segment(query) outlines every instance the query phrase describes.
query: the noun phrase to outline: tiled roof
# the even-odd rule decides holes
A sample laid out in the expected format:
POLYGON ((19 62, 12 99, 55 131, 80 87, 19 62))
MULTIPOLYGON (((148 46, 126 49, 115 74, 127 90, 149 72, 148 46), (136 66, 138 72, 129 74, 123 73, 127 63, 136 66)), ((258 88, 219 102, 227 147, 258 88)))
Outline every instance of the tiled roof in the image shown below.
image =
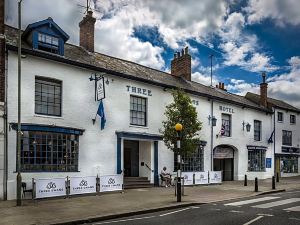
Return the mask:
MULTIPOLYGON (((273 107, 275 107, 292 111, 299 112, 300 114, 300 109, 297 108, 281 100, 276 99, 267 97, 269 98, 267 98, 268 107, 271 109, 273 107)), ((251 101, 253 101, 255 103, 259 104, 260 100, 260 95, 249 92, 248 92, 245 97, 251 101)))
MULTIPOLYGON (((191 81, 187 81, 181 78, 173 76, 171 74, 154 69, 132 62, 95 52, 93 53, 87 51, 81 47, 70 44, 65 44, 65 52, 64 56, 61 56, 37 50, 33 50, 24 40, 22 43, 22 51, 27 53, 50 59, 75 65, 78 63, 78 66, 89 68, 88 66, 93 69, 101 71, 105 71, 110 74, 122 76, 130 79, 134 79, 160 86, 173 88, 177 87, 183 89, 188 92, 193 94, 215 99, 221 101, 227 102, 246 107, 269 112, 270 110, 251 101, 244 97, 224 91, 214 87, 206 86, 202 84, 191 81)), ((17 46, 17 29, 6 25, 6 42, 8 46, 15 50, 17 46)))

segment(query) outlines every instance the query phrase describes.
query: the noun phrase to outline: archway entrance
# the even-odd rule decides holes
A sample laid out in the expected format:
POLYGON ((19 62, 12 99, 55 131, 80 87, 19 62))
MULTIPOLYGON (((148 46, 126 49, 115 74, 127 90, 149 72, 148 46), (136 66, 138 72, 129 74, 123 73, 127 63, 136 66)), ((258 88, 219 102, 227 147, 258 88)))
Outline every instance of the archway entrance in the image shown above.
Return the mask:
POLYGON ((214 158, 213 163, 214 171, 222 171, 222 180, 225 181, 230 181, 234 180, 234 150, 231 146, 225 145, 220 145, 214 148, 214 155, 213 153, 214 158))

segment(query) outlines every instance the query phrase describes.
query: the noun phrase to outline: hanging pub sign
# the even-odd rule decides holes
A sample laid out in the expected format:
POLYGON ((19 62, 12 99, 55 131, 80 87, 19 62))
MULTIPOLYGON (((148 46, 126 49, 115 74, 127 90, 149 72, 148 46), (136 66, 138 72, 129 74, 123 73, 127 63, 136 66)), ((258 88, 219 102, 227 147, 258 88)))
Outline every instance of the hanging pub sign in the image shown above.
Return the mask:
POLYGON ((104 79, 103 75, 94 74, 94 77, 92 74, 91 77, 89 79, 90 81, 94 81, 95 83, 95 101, 99 101, 105 98, 105 90, 104 79))
POLYGON ((80 194, 95 193, 96 193, 96 176, 87 176, 85 177, 70 177, 70 195, 80 194))
POLYGON ((53 197, 62 196, 66 195, 65 180, 65 178, 51 178, 49 179, 36 179, 35 182, 35 197, 38 198, 44 198, 53 197))

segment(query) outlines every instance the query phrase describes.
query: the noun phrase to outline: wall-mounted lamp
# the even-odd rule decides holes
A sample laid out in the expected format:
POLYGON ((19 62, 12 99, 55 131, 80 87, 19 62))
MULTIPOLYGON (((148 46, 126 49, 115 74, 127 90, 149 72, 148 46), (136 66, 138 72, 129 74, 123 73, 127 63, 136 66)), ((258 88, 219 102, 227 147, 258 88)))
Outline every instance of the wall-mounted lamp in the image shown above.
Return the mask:
POLYGON ((242 126, 243 124, 243 130, 244 132, 246 126, 246 131, 249 132, 250 132, 251 126, 251 124, 247 123, 246 124, 243 120, 242 126))
POLYGON ((109 82, 108 77, 105 82, 107 86, 108 84, 109 86, 109 82))
POLYGON ((213 116, 212 118, 209 114, 208 121, 209 119, 209 123, 211 121, 212 122, 212 126, 216 126, 217 119, 213 116))

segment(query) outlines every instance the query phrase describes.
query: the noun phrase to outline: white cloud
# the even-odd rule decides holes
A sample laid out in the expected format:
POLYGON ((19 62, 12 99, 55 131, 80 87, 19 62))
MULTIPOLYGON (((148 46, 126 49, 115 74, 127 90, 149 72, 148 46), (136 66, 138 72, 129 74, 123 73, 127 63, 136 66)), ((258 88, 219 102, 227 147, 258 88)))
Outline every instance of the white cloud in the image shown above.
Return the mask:
POLYGON ((260 22, 268 18, 275 20, 278 25, 282 26, 286 24, 299 25, 300 23, 300 15, 299 11, 300 7, 300 0, 250 0, 244 10, 247 14, 247 22, 251 24, 260 22))
MULTIPOLYGON (((192 73, 192 81, 203 84, 204 85, 210 85, 211 83, 211 79, 210 75, 206 75, 199 72, 194 72, 196 73, 192 73)), ((213 87, 214 86, 217 84, 218 84, 218 80, 214 75, 212 78, 213 87)))

